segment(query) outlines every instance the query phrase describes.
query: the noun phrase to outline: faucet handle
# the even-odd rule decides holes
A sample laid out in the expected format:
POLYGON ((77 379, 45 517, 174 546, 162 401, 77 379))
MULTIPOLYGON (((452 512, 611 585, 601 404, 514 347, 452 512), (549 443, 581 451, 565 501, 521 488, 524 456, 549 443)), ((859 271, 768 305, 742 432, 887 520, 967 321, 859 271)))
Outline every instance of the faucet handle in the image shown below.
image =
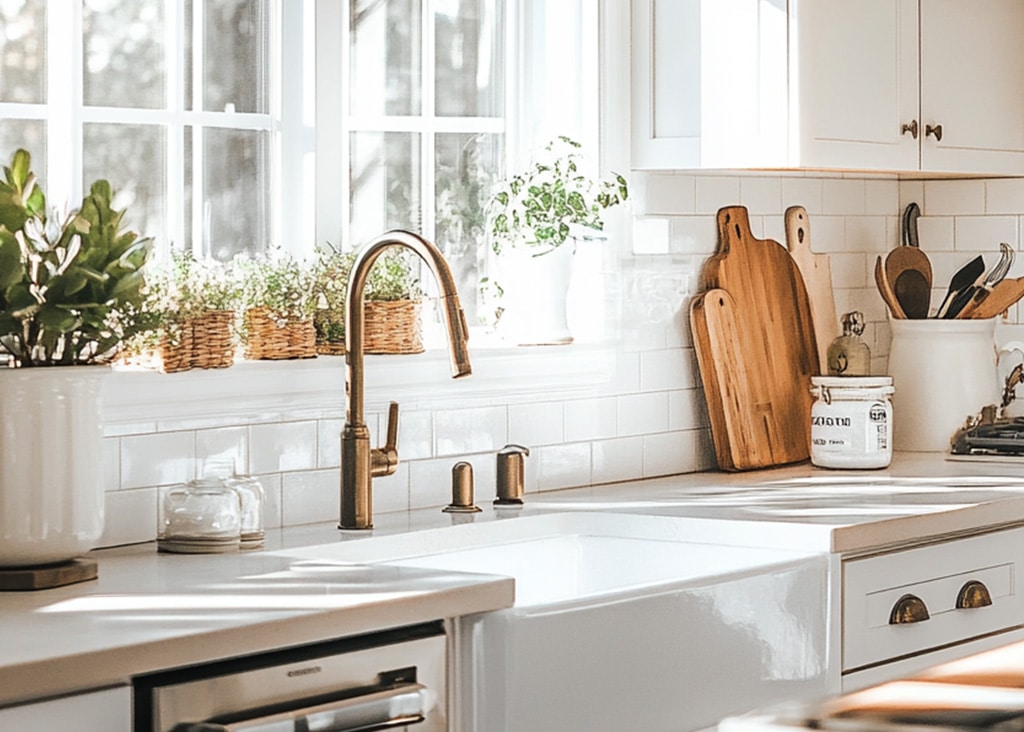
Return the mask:
POLYGON ((399 461, 397 447, 397 443, 399 416, 399 403, 391 402, 389 406, 386 429, 386 441, 382 447, 373 449, 371 453, 372 471, 372 477, 380 477, 394 474, 399 461))
POLYGON ((496 476, 497 480, 495 505, 502 506, 517 506, 523 504, 524 486, 524 457, 530 454, 529 449, 521 445, 509 444, 497 452, 496 476))

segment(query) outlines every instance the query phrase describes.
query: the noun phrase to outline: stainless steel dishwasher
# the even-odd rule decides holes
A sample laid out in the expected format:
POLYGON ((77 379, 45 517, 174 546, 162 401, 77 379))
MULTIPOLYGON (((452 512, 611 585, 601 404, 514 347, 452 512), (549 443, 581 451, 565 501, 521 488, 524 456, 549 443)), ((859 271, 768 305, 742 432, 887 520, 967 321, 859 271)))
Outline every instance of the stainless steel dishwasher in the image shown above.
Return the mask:
POLYGON ((157 673, 133 679, 135 732, 360 732, 375 730, 414 730, 418 732, 442 732, 447 730, 447 641, 442 622, 438 622, 157 673))

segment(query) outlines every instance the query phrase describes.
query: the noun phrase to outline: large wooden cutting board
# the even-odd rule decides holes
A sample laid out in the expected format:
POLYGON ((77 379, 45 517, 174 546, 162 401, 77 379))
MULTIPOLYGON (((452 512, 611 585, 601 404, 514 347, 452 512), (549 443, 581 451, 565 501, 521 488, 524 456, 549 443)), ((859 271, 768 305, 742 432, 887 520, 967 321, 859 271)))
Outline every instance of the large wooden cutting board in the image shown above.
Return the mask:
POLYGON ((750 231, 747 209, 738 205, 718 211, 719 249, 703 266, 700 281, 701 294, 692 303, 690 313, 698 362, 706 394, 718 466, 726 470, 746 470, 803 461, 809 457, 810 406, 810 377, 819 373, 817 349, 806 288, 796 263, 777 241, 756 239, 750 231))

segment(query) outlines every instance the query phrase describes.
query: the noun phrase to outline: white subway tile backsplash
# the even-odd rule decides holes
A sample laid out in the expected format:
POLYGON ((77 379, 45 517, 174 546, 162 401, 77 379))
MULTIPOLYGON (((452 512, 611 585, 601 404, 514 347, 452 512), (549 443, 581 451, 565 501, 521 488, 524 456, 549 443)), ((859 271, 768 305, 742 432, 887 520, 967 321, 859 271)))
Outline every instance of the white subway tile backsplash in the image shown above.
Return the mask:
POLYGON ((895 210, 899 210, 899 182, 894 179, 889 180, 869 180, 865 182, 865 214, 875 216, 891 216, 895 210))
POLYGON ((670 250, 670 219, 662 217, 645 217, 633 219, 632 244, 634 254, 667 254, 670 250))
POLYGON ((689 389, 669 392, 669 431, 691 430, 701 428, 706 428, 708 424, 708 417, 706 409, 706 404, 702 391, 689 389))
POLYGON ((654 392, 649 393, 621 396, 617 398, 618 428, 619 436, 627 436, 658 433, 668 430, 668 392, 654 392))
POLYGON ((1006 242, 1016 249, 1019 224, 1018 219, 1012 216, 957 216, 954 223, 955 239, 955 250, 963 252, 993 253, 994 258, 998 256, 1000 242, 1006 242))
POLYGON ((435 456, 447 456, 468 454, 498 449, 508 442, 507 421, 507 408, 503 406, 488 407, 453 410, 440 410, 434 413, 435 456))
POLYGON ((612 483, 643 478, 643 451, 644 437, 631 437, 596 441, 592 443, 592 479, 595 484, 612 483))
MULTIPOLYGON (((341 435, 344 425, 344 419, 324 419, 317 422, 317 468, 335 468, 340 466, 340 449, 341 435)), ((401 427, 398 435, 402 436, 401 427)))
MULTIPOLYGON (((846 243, 846 227, 844 218, 837 216, 813 216, 809 214, 809 240, 812 251, 816 253, 839 253, 847 250, 846 243)), ((782 239, 780 243, 786 241, 782 239)))
POLYGON ((399 416, 398 447, 400 458, 404 460, 415 460, 429 458, 433 456, 433 420, 431 411, 422 411, 401 412, 399 416))
POLYGON ((781 208, 783 212, 791 206, 803 206, 810 216, 816 216, 822 213, 823 191, 822 181, 817 178, 787 177, 782 179, 781 186, 782 204, 781 208))
POLYGON ((866 190, 865 181, 860 179, 827 179, 822 182, 823 190, 823 198, 822 213, 831 216, 860 216, 866 214, 866 190))
POLYGON ((104 529, 97 546, 107 547, 155 541, 158 529, 157 508, 157 488, 146 488, 105 493, 105 514, 104 529))
MULTIPOLYGON (((374 512, 389 512, 410 510, 410 488, 411 466, 416 463, 400 462, 393 475, 373 479, 373 500, 374 512)), ((339 479, 339 492, 340 490, 340 477, 339 479)))
POLYGON ((264 508, 263 512, 264 522, 264 527, 268 529, 283 527, 282 506, 282 474, 272 474, 254 476, 258 479, 264 491, 264 508))
MULTIPOLYGON (((410 487, 409 500, 411 509, 426 508, 436 506, 442 507, 449 504, 452 498, 452 469, 457 460, 450 458, 428 460, 418 460, 409 464, 409 481, 410 487)), ((476 470, 474 465, 474 485, 477 481, 476 470)))
POLYGON ((288 526, 338 520, 340 508, 339 486, 341 481, 337 470, 298 472, 282 475, 282 501, 281 506, 282 524, 288 526))
POLYGON ((129 489, 185 482, 195 477, 195 441, 193 432, 171 432, 121 437, 121 487, 129 489))
POLYGON ((924 205, 924 181, 920 180, 899 181, 899 199, 898 210, 900 215, 911 202, 915 202, 923 211, 924 205))
POLYGON ((782 186, 780 178, 772 177, 742 177, 740 181, 740 204, 747 207, 750 213, 756 215, 779 215, 782 204, 782 186))
POLYGON ((602 397, 569 401, 565 403, 565 439, 569 442, 577 442, 610 438, 617 436, 617 399, 613 397, 602 397))
POLYGON ((919 247, 930 256, 933 252, 946 251, 953 251, 955 247, 954 225, 955 217, 951 216, 922 216, 918 221, 919 247))
POLYGON ((716 214, 719 209, 726 206, 737 205, 740 201, 740 179, 733 176, 699 176, 696 180, 696 201, 695 212, 699 214, 716 214))
POLYGON ((680 389, 693 388, 696 378, 691 349, 674 348, 674 349, 644 352, 640 354, 641 384, 641 391, 663 391, 671 389, 680 389))
POLYGON ((844 251, 867 252, 886 252, 893 247, 899 244, 898 239, 891 239, 888 231, 886 217, 874 216, 856 216, 846 218, 845 244, 844 251))
POLYGON ((591 484, 591 447, 589 442, 541 447, 531 452, 531 457, 538 463, 538 490, 545 491, 591 484))
POLYGON ((200 430, 195 433, 195 449, 197 461, 197 474, 202 474, 204 465, 213 462, 229 462, 239 474, 245 474, 249 465, 248 444, 248 427, 230 427, 225 428, 200 430))
POLYGON ((104 490, 107 491, 119 490, 121 486, 120 475, 120 439, 115 437, 105 437, 103 441, 104 490))
POLYGON ((696 437, 698 433, 694 431, 684 431, 644 436, 644 450, 643 469, 645 478, 694 472, 696 464, 696 437))
POLYGON ((690 216, 686 217, 678 217, 671 219, 670 234, 670 250, 672 254, 711 256, 716 250, 718 241, 717 225, 713 217, 705 216, 690 216))
POLYGON ((565 416, 562 402, 549 402, 508 406, 508 438, 509 442, 525 445, 530 447, 543 445, 560 444, 565 440, 564 433, 565 416))
POLYGON ((643 212, 649 215, 687 215, 695 212, 695 202, 696 180, 693 176, 667 173, 647 173, 645 178, 643 207, 643 212))
POLYGON ((874 286, 873 274, 869 276, 869 271, 873 272, 874 257, 870 257, 864 253, 832 253, 829 257, 829 263, 832 279, 833 288, 847 289, 852 288, 864 288, 870 283, 874 286), (868 267, 869 259, 872 270, 868 267))
POLYGON ((985 213, 985 180, 932 180, 924 182, 924 201, 919 201, 923 215, 929 216, 942 215, 979 215, 985 213))
POLYGON ((1003 214, 1024 215, 1024 179, 1018 178, 1011 179, 993 179, 985 182, 986 191, 985 210, 986 214, 1003 214))
POLYGON ((314 470, 317 464, 317 421, 301 421, 254 425, 250 427, 250 459, 249 470, 251 474, 291 471, 314 470))

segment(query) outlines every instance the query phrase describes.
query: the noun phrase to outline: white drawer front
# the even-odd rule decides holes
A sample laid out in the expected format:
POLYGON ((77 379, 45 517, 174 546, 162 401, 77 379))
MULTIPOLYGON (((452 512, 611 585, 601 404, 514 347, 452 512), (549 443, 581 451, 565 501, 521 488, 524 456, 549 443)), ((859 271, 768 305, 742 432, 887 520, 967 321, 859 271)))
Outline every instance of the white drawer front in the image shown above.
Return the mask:
POLYGON ((843 672, 1024 625, 1024 597, 1018 592, 1016 579, 1024 575, 1024 528, 1015 528, 862 559, 848 560, 843 565, 843 672), (915 623, 890 624, 890 615, 895 604, 907 593, 918 597, 927 607, 930 619, 915 623), (961 588, 971 580, 983 582, 993 600, 990 606, 970 609, 956 608, 956 601, 961 588))

